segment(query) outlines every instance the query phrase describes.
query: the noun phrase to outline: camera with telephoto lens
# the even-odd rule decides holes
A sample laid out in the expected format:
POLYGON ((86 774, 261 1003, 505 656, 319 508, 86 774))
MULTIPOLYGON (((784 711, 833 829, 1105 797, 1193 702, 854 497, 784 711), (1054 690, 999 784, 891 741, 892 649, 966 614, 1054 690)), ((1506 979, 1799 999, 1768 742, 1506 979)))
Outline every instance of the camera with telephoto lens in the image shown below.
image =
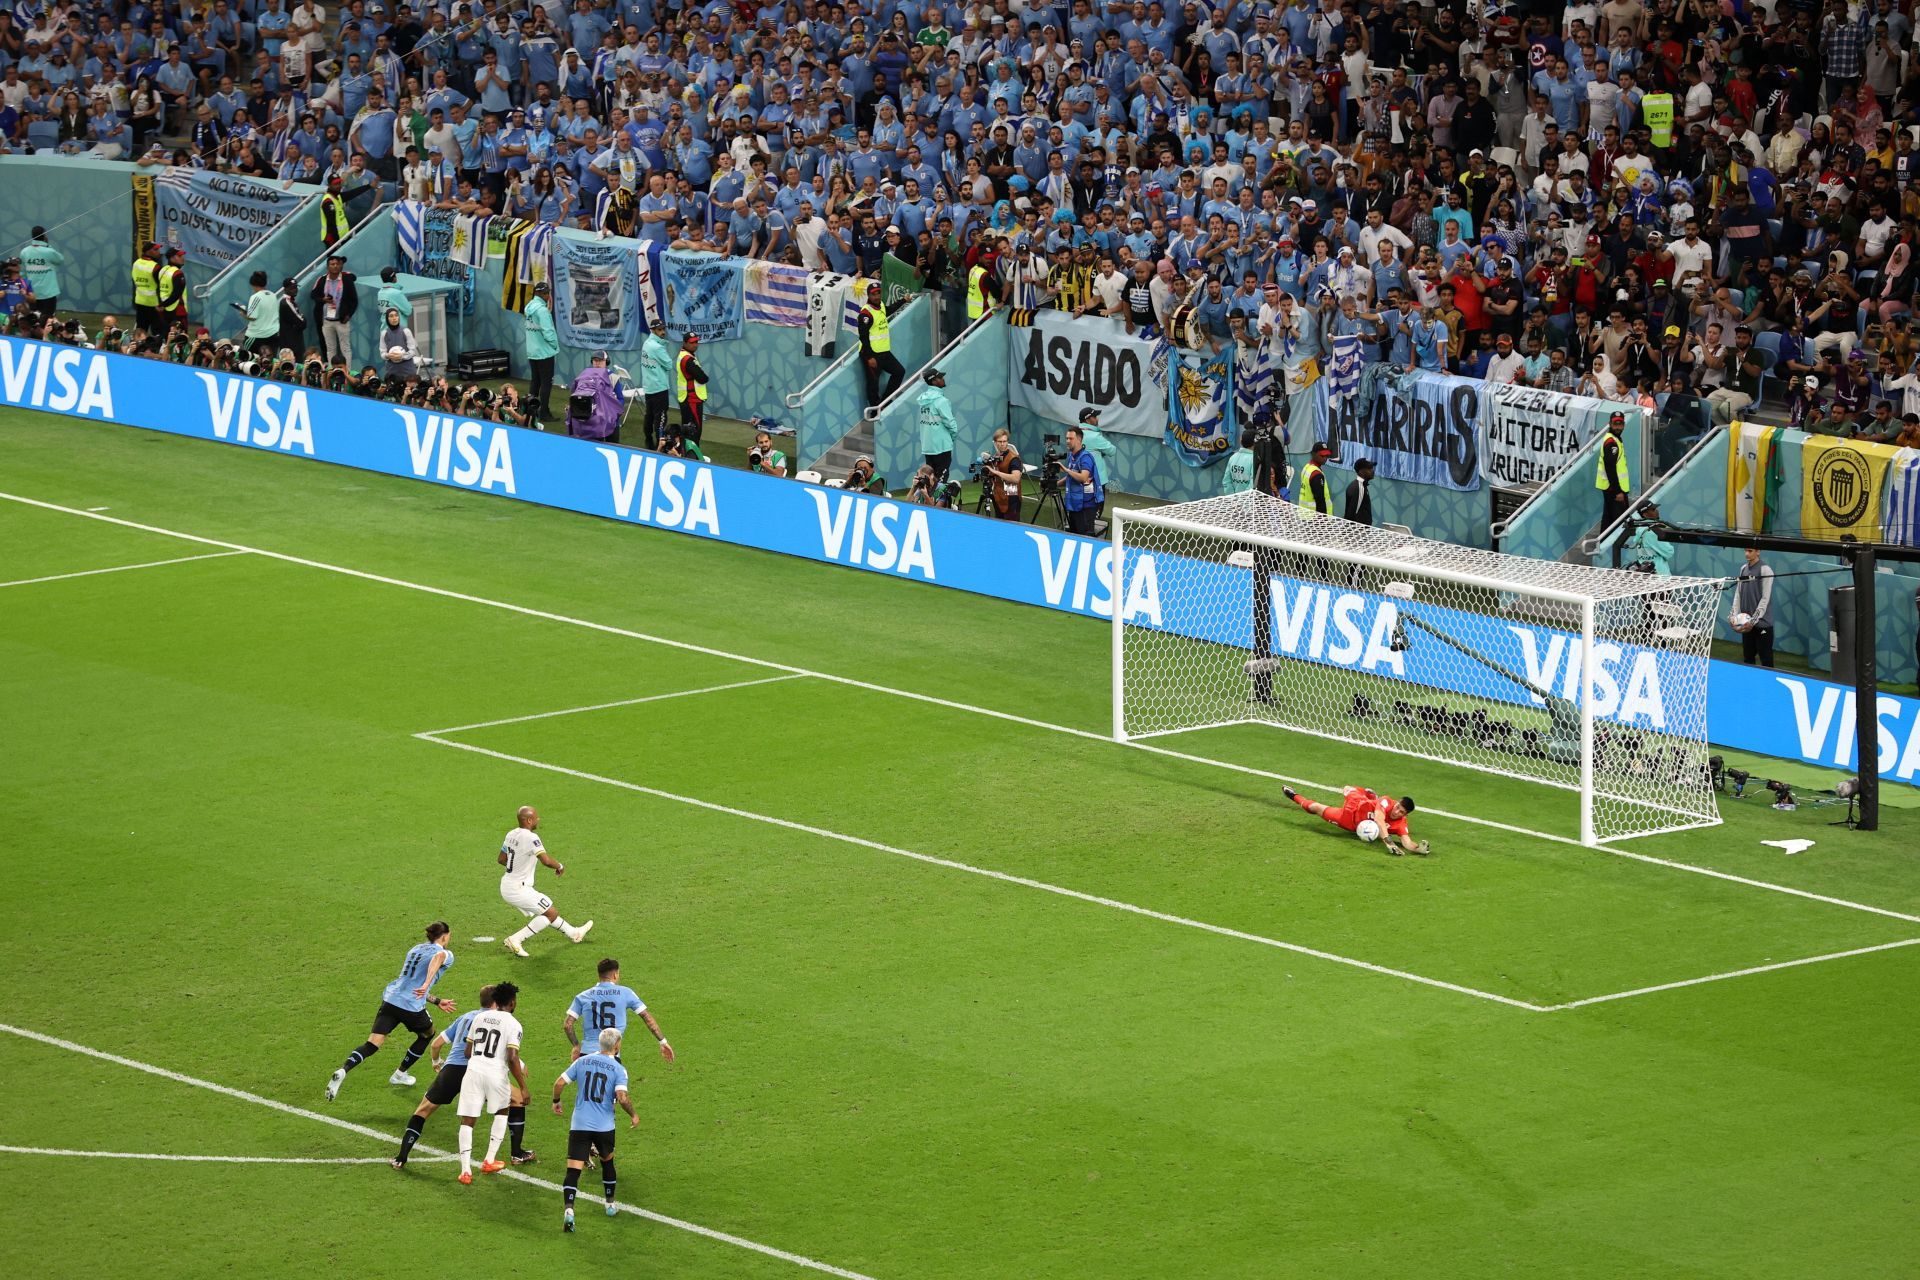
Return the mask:
POLYGON ((758 471, 764 463, 766 455, 764 451, 756 445, 750 449, 747 456, 748 466, 750 470, 758 471))
POLYGON ((988 448, 982 451, 976 459, 968 465, 967 480, 985 484, 989 480, 988 469, 997 463, 999 455, 988 448))
POLYGON ((1775 798, 1774 808, 1779 809, 1796 809, 1797 805, 1789 783, 1782 781, 1769 779, 1762 782, 1766 789, 1772 793, 1775 798))

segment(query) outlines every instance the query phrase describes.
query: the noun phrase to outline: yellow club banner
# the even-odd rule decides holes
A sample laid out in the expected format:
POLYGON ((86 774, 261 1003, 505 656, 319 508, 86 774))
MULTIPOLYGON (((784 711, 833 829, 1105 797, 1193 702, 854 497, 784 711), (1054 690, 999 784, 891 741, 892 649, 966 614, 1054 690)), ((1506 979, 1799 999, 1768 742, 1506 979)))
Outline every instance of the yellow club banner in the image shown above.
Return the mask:
POLYGON ((1806 537, 1838 542, 1844 535, 1868 542, 1881 541, 1881 500, 1886 473, 1898 452, 1894 446, 1817 436, 1806 438, 1801 451, 1802 484, 1801 533, 1806 537))

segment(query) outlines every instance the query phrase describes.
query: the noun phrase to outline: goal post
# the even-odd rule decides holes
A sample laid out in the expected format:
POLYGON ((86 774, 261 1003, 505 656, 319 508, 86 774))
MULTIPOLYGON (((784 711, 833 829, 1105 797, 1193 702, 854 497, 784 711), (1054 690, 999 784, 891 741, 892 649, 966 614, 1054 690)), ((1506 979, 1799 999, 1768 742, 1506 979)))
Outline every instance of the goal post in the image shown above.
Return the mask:
POLYGON ((1257 724, 1541 783, 1578 796, 1581 840, 1587 844, 1717 823, 1706 743, 1708 649, 1722 585, 1718 580, 1666 577, 1507 555, 1303 513, 1291 503, 1250 492, 1147 510, 1114 512, 1112 580, 1128 585, 1112 618, 1113 734, 1121 742, 1229 725, 1257 724))

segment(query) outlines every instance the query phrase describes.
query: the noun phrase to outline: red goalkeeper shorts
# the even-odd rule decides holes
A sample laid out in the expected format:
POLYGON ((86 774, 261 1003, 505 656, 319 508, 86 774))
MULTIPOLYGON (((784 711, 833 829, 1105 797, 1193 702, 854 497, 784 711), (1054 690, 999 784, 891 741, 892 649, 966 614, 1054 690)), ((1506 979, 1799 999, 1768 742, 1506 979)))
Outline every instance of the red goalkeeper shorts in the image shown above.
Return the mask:
POLYGON ((1349 832, 1355 831, 1360 821, 1375 815, 1378 801, 1362 796, 1353 796, 1348 799, 1346 807, 1337 809, 1330 806, 1321 814, 1324 820, 1349 832))

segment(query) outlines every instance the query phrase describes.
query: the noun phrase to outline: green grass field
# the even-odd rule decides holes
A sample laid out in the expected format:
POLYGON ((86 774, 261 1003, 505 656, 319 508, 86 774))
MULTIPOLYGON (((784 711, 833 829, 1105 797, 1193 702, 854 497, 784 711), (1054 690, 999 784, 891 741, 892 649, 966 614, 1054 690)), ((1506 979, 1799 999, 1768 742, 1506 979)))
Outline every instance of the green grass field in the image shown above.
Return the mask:
MULTIPOLYGON (((1728 800, 1724 827, 1590 851, 1570 842, 1570 798, 1537 787, 1254 727, 1203 731, 1132 748, 1108 742, 1107 630, 1085 620, 475 495, 142 432, 9 411, 0 427, 0 664, 12 847, 0 1061, 0 1192, 18 1274, 329 1276, 421 1267, 490 1275, 806 1276, 809 1267, 868 1277, 1913 1277, 1920 1254, 1920 1050, 1920 921, 1920 814, 1890 807, 1876 835, 1728 800), (404 1033, 324 1103, 326 1076, 359 1040, 402 955, 433 917, 451 920, 458 963, 440 990, 467 1005, 484 981, 521 982, 537 1166, 461 1188, 446 1162, 383 1165, 420 1091, 388 1086, 404 1033), (559 1021, 603 954, 617 956, 682 1055, 673 1067, 629 1044, 642 1129, 621 1139, 621 1199, 651 1216, 600 1217, 589 1172, 576 1236, 558 1226, 565 1126, 538 1104, 566 1059, 559 1021), (597 921, 586 946, 543 933, 526 961, 471 939, 511 933, 493 854, 523 803, 570 874, 540 881, 569 919, 597 921), (1436 857, 1390 859, 1299 813, 1271 773, 1327 790, 1355 781, 1415 791, 1436 857), (229 1163, 48 1154, 77 1151, 371 1163, 229 1163), (1818 841, 1793 858, 1759 842, 1791 835, 1818 841)), ((428 1123, 425 1145, 452 1149, 450 1108, 428 1123)))

